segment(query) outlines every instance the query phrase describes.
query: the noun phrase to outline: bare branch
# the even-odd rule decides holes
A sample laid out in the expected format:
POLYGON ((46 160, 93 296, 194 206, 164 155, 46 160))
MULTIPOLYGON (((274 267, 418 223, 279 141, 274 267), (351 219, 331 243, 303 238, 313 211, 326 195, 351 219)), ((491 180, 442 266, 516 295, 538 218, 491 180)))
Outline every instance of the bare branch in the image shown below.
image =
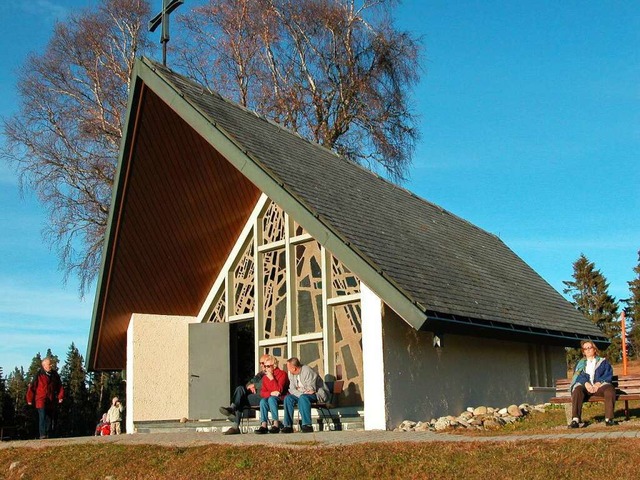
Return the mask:
POLYGON ((7 146, 1 155, 19 170, 22 185, 33 189, 49 211, 50 223, 43 233, 57 250, 66 277, 73 272, 80 278, 80 293, 84 294, 98 271, 102 244, 105 232, 128 92, 130 77, 136 54, 148 48, 143 25, 149 10, 145 0, 105 0, 97 10, 81 12, 56 25, 53 36, 43 54, 30 55, 20 72, 18 84, 21 103, 20 112, 2 122, 7 146))

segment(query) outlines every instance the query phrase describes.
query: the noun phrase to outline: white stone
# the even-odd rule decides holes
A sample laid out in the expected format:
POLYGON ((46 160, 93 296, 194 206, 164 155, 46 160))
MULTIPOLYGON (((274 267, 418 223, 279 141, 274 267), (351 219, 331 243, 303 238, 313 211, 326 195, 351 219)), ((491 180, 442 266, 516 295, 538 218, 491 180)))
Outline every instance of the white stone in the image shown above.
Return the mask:
POLYGON ((473 411, 474 416, 483 415, 487 413, 487 407, 485 406, 478 406, 480 407, 476 407, 473 411))
POLYGON ((9 467, 9 470, 12 470, 16 468, 20 465, 20 463, 19 461, 15 461, 11 463, 9 467))
POLYGON ((510 405, 507 409, 507 410, 510 416, 518 417, 522 416, 522 412, 520 408, 516 405, 510 405))
POLYGON ((471 426, 471 424, 461 417, 458 417, 457 422, 460 425, 466 428, 470 428, 471 426))
POLYGON ((403 420, 394 431, 413 431, 416 425, 416 422, 408 420, 403 420))
POLYGON ((458 419, 463 418, 461 419, 467 420, 471 419, 474 415, 473 416, 473 412, 465 411, 466 412, 462 412, 459 417, 457 417, 458 419))
POLYGON ((507 414, 508 410, 505 406, 504 408, 502 408, 498 411, 499 415, 503 416, 507 414))
POLYGON ((435 431, 440 431, 445 430, 449 428, 451 424, 451 422, 448 418, 444 417, 440 417, 436 422, 434 426, 435 431))
POLYGON ((426 431, 430 430, 431 427, 429 423, 425 422, 424 423, 420 422, 419 421, 414 430, 417 431, 426 431))

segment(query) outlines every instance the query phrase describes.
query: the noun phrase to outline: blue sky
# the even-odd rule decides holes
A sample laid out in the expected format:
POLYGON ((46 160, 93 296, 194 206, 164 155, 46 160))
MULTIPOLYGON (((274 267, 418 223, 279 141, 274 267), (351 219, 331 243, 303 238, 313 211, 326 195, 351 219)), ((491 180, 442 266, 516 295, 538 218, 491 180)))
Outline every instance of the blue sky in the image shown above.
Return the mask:
MULTIPOLYGON (((640 8, 637 1, 585 2, 572 1, 554 2, 434 1, 405 1, 396 12, 399 27, 422 37, 425 45, 424 71, 415 96, 415 110, 420 116, 421 139, 406 188, 497 235, 559 292, 572 273, 572 264, 582 252, 601 270, 610 282, 610 293, 619 299, 629 297, 627 282, 633 278, 640 242, 640 8)), ((40 233, 48 218, 31 193, 21 196, 16 175, 6 164, 0 164, 0 364, 6 375, 17 365, 27 368, 34 354, 50 348, 63 359, 72 341, 85 353, 94 291, 81 302, 74 278, 64 285, 56 256, 40 233)), ((16 108, 15 71, 29 52, 41 50, 49 38, 54 23, 80 7, 96 5, 96 0, 19 0, 0 3, 4 34, 0 39, 0 116, 9 116, 16 108)), ((194 2, 187 0, 181 10, 194 2)))

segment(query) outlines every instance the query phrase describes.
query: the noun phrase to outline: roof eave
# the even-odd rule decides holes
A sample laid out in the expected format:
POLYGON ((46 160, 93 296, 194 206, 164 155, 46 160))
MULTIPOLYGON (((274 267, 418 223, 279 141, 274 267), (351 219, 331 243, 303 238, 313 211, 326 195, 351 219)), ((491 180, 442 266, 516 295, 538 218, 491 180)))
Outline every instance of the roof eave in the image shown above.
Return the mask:
POLYGON ((451 315, 430 311, 427 315, 427 320, 421 329, 439 334, 461 334, 525 342, 543 341, 547 344, 569 347, 578 347, 582 340, 591 340, 600 348, 606 348, 610 342, 605 336, 591 333, 581 333, 561 331, 501 322, 489 320, 485 320, 455 315, 451 315))

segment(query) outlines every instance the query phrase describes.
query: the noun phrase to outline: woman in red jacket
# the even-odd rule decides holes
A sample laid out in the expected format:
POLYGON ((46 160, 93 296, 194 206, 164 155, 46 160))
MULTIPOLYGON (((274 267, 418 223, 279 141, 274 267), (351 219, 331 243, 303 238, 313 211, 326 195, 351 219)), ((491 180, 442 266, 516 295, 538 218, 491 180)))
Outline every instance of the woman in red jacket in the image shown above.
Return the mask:
POLYGON ((48 438, 55 424, 57 405, 63 401, 64 395, 64 390, 59 375, 52 367, 50 358, 46 357, 41 363, 42 367, 38 372, 35 378, 28 388, 26 401, 31 406, 35 401, 35 407, 38 411, 39 423, 39 431, 40 439, 48 438))
POLYGON ((260 414, 261 425, 255 432, 256 434, 275 433, 279 433, 279 428, 280 424, 278 416, 278 405, 281 404, 287 392, 289 382, 287 373, 278 368, 278 360, 273 356, 269 356, 264 360, 265 376, 263 377, 261 389, 260 414), (271 428, 267 428, 269 411, 271 414, 273 424, 271 428))

